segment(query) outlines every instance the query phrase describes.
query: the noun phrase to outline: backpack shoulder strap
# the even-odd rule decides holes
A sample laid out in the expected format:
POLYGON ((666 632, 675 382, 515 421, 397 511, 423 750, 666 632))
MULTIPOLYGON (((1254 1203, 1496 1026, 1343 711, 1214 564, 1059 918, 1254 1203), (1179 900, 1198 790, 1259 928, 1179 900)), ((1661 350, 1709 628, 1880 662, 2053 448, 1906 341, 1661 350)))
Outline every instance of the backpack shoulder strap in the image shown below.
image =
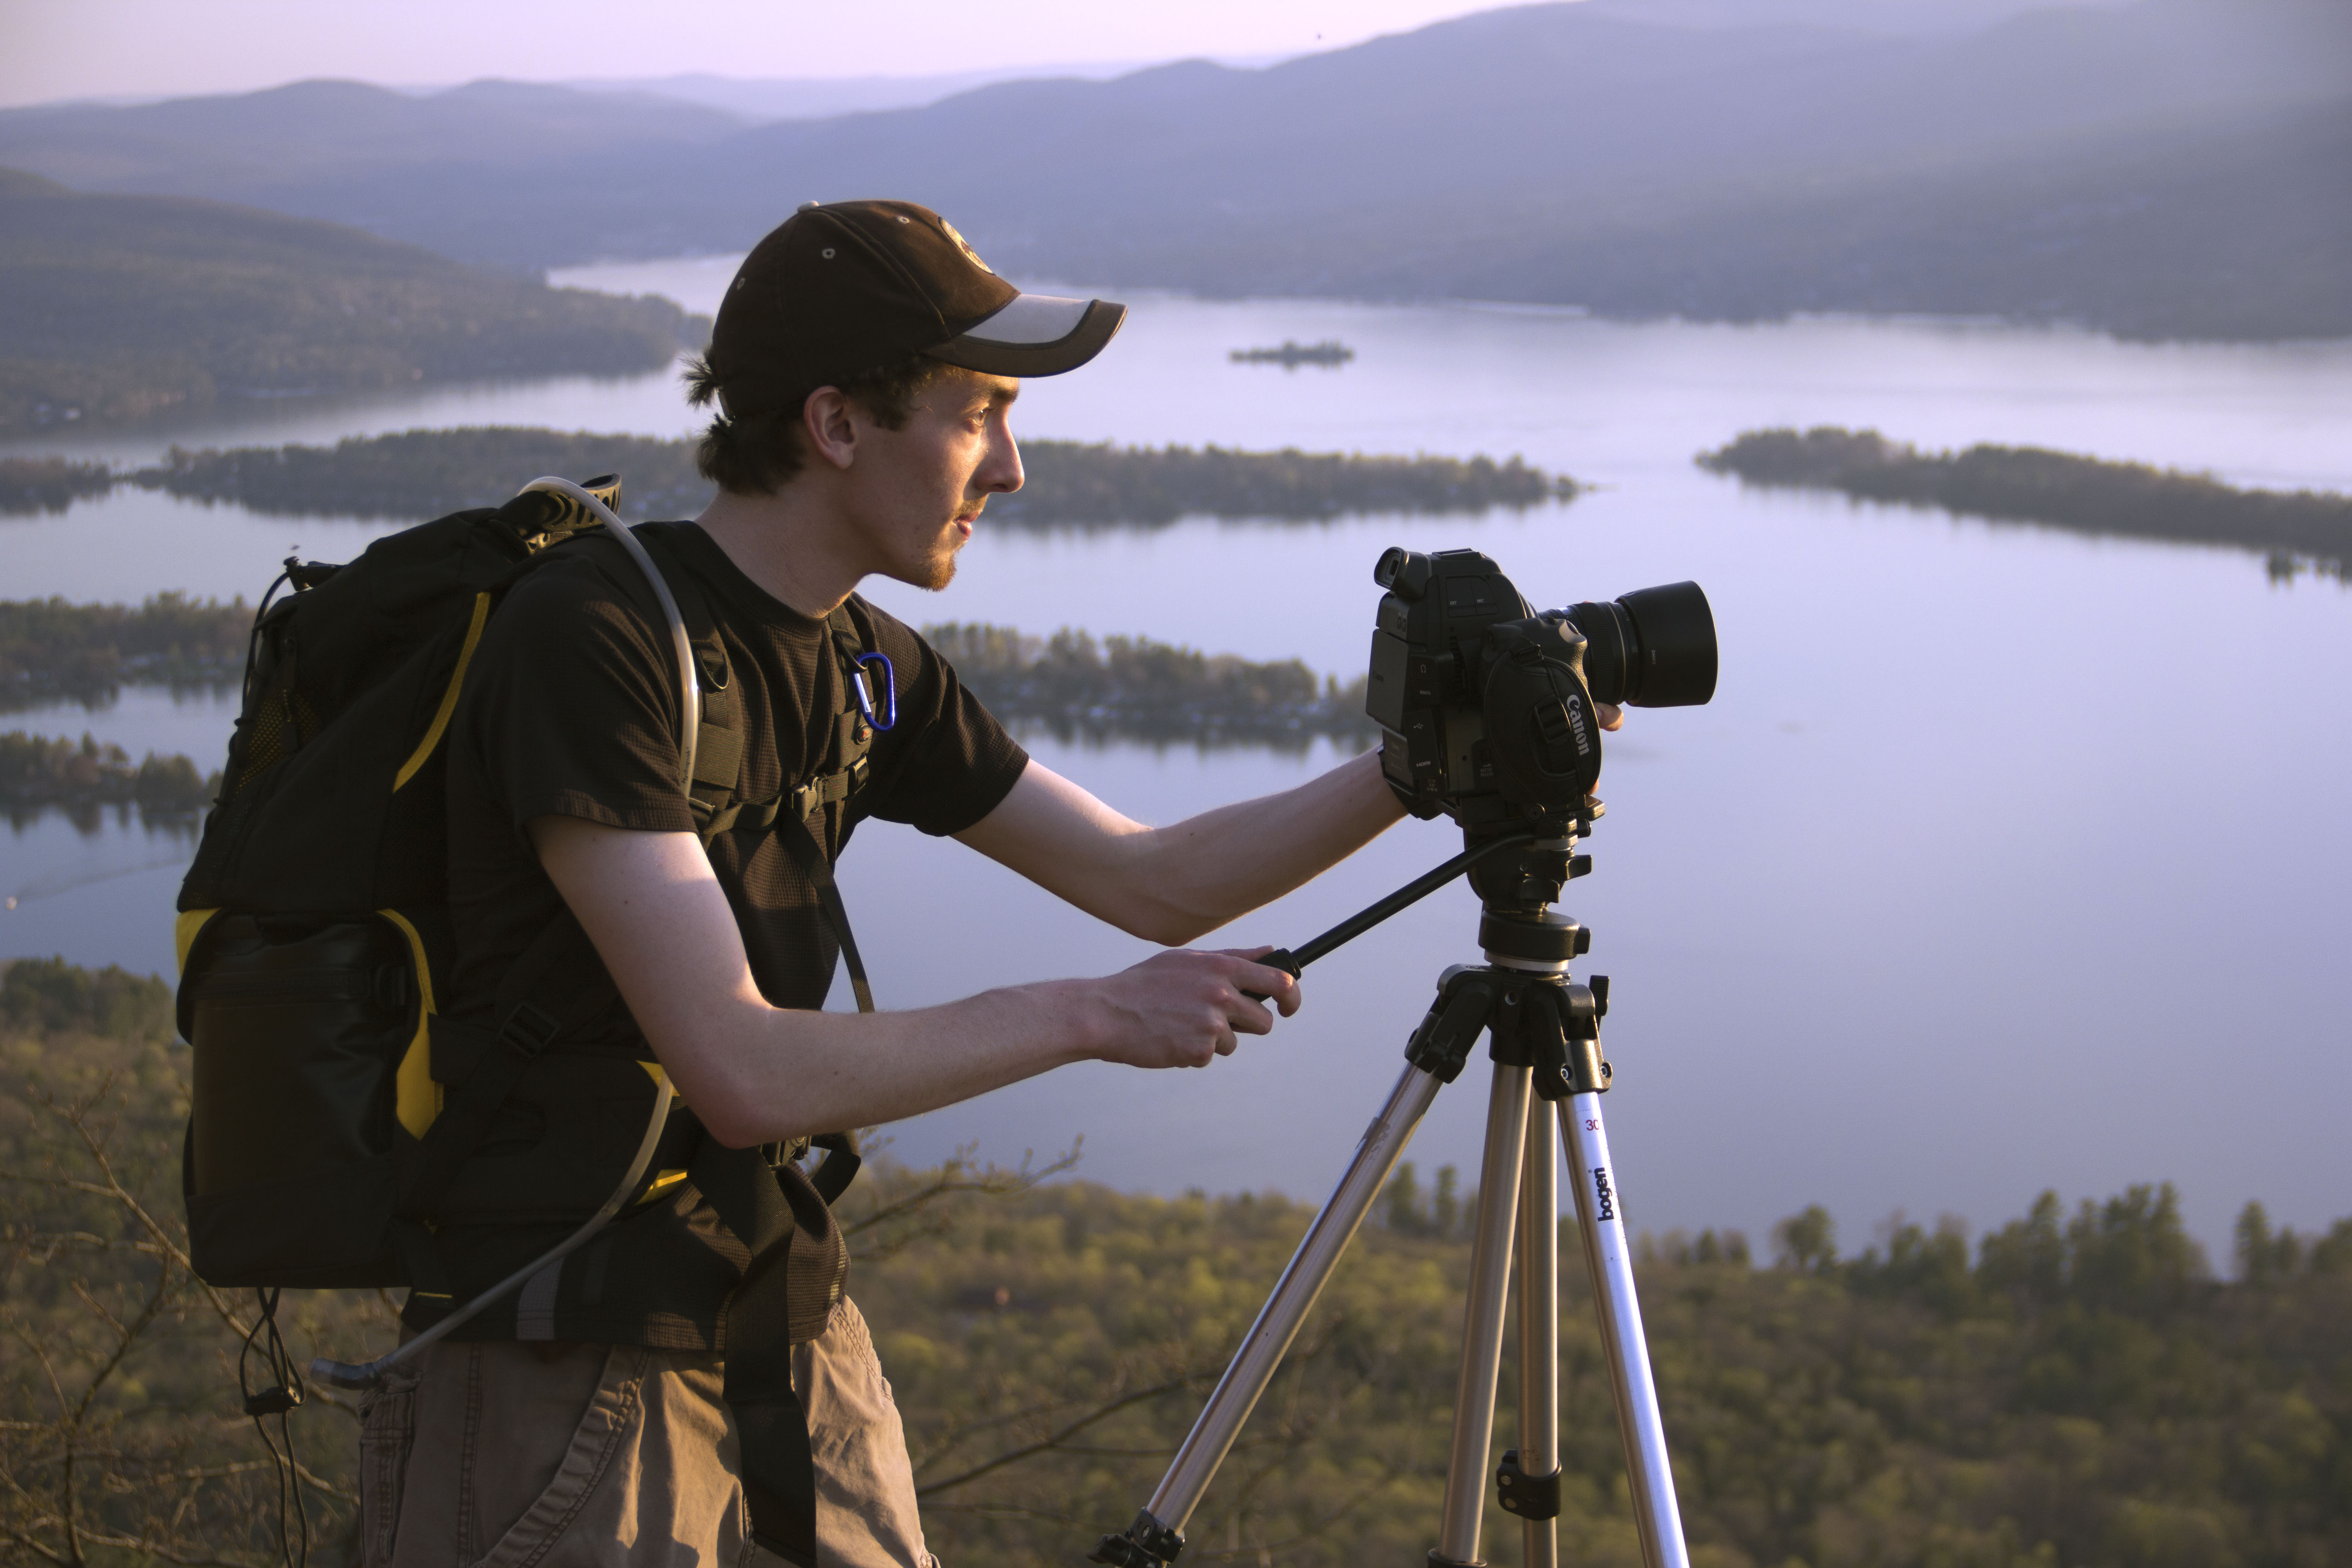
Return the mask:
MULTIPOLYGON (((834 768, 770 801, 748 802, 741 796, 742 731, 731 671, 709 598, 692 573, 677 569, 674 557, 665 562, 665 574, 685 622, 703 683, 703 702, 690 803, 704 844, 730 828, 774 829, 816 892, 821 912, 839 946, 860 1012, 876 1011, 871 987, 827 854, 807 822, 823 806, 846 801, 865 780, 872 731, 853 702, 832 719, 834 768)), ((828 616, 829 640, 845 662, 843 689, 856 679, 859 638, 854 623, 842 606, 828 616)))

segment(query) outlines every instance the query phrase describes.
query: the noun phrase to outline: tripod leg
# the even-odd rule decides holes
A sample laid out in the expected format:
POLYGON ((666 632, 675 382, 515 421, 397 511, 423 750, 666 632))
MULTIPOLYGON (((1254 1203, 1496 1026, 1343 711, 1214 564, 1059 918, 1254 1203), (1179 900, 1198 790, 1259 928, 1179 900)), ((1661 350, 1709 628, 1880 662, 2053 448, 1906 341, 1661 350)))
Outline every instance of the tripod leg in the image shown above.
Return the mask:
POLYGON ((1430 1557, 1432 1564, 1476 1564, 1491 1449, 1494 1413, 1531 1089, 1530 1068, 1497 1063, 1495 1068, 1479 1190, 1479 1200, 1440 1542, 1430 1557))
POLYGON ((1559 1468, 1558 1136, 1550 1103, 1538 1100, 1529 1104, 1519 1224, 1519 1392, 1518 1480, 1535 1479, 1539 1496, 1523 1500, 1523 1568, 1556 1568, 1558 1485, 1555 1476, 1559 1468))
POLYGON ((1418 1068, 1407 1067, 1380 1114, 1370 1123, 1338 1187, 1312 1225, 1204 1407, 1145 1511, 1159 1531, 1181 1544, 1181 1531, 1293 1342, 1299 1328, 1440 1088, 1441 1080, 1418 1068))
POLYGON ((1636 1294, 1632 1262, 1618 1204, 1599 1093, 1578 1093, 1559 1101, 1559 1116, 1567 1142, 1577 1206, 1602 1341, 1609 1362, 1637 1525, 1646 1568, 1687 1568, 1688 1558, 1636 1294))

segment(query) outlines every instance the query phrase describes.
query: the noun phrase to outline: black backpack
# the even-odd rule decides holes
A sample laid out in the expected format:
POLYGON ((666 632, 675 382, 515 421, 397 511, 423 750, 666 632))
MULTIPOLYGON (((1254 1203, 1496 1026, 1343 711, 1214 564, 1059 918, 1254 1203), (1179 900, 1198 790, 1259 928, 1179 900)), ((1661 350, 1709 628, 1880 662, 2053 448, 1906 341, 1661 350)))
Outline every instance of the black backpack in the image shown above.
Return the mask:
MULTIPOLYGON (((811 1179, 781 1151, 725 1151, 688 1114, 647 1125, 670 1097, 656 1063, 574 1047, 566 1033, 609 1008, 616 993, 584 934, 567 913, 533 942, 499 988, 495 1030, 457 1026, 436 1011, 435 984, 450 970, 443 742, 473 654, 505 591, 555 549, 630 547, 662 602, 681 661, 700 671, 687 692, 693 809, 702 834, 772 823, 812 878, 866 1010, 872 999, 822 847, 803 820, 819 804, 845 799, 862 781, 869 731, 854 712, 838 720, 842 765, 773 801, 744 801, 725 654, 698 591, 601 522, 620 487, 609 475, 581 488, 543 480, 502 507, 461 511, 377 541, 347 566, 287 562, 285 597, 265 596, 250 645, 243 702, 221 787, 179 899, 179 1029, 194 1049, 194 1096, 183 1170, 193 1264, 215 1287, 414 1287, 429 1319, 486 1304, 456 1302, 433 1233, 446 1221, 583 1222, 689 1175, 754 1253, 793 1231, 830 1235, 822 1302, 801 1268, 794 1337, 838 1298, 845 1262, 826 1206, 856 1171, 856 1154, 839 1136, 811 1179), (491 1139, 510 1096, 531 1104, 537 1137, 491 1139)), ((854 658, 856 634, 838 612, 834 631, 854 658)))

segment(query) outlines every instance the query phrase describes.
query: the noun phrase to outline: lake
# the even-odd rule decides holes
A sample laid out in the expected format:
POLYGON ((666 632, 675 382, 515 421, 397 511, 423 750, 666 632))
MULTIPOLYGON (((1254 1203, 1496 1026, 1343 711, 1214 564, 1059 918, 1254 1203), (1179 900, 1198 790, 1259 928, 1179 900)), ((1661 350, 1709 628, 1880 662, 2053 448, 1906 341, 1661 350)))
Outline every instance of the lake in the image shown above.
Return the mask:
MULTIPOLYGON (((2052 1186, 2069 1201, 2168 1178, 2223 1267, 2230 1219, 2250 1197, 2305 1230, 2352 1211, 2352 1155, 2339 1128, 2352 1078, 2340 994, 2352 842, 2337 782, 2352 770, 2352 593, 2328 580, 2272 581, 2252 553, 2097 540, 1808 495, 1744 491, 1690 458, 1756 425, 1865 424, 1928 447, 2000 440, 2207 470, 2235 483, 2352 489, 2352 344, 2160 346, 1959 322, 1811 320, 1762 327, 1609 323, 1562 311, 1140 297, 1122 337, 1087 371, 1025 386, 1015 429, 1056 438, 1525 457, 1596 487, 1572 503, 1466 519, 1363 517, 1310 525, 1189 520, 1161 530, 1034 534, 982 529, 944 596, 879 584, 872 596, 903 617, 1127 632, 1352 674, 1364 658, 1381 548, 1483 548, 1540 605, 1694 576, 1713 598, 1724 647, 1721 689, 1709 708, 1634 713, 1609 748, 1594 870, 1562 902, 1597 931, 1589 968, 1612 976, 1613 1136, 1636 1228, 1741 1226, 1761 1246, 1773 1221, 1819 1200, 1856 1250, 1892 1211, 1999 1225, 2052 1186), (1231 348, 1338 337, 1359 352, 1343 370, 1230 364, 1231 348)), ((1475 902, 1452 889, 1311 968, 1305 1012, 1207 1072, 1075 1068, 894 1128, 896 1154, 923 1162, 970 1140, 999 1161, 1087 1139, 1081 1173, 1129 1189, 1274 1188, 1319 1199, 1399 1068, 1398 1051, 1445 964, 1475 959, 1475 902)), ((875 826, 847 858, 843 880, 886 1005, 916 1005, 1013 980, 1114 968, 1146 952, 958 847, 875 826)), ((255 596, 286 552, 344 559, 383 526, 258 516, 129 491, 53 518, 0 522, 6 594, 131 600, 164 588, 255 596)), ((0 951, 167 968, 168 909, 185 841, 110 816, 88 834, 50 815, 0 843, 0 951)), ((693 426, 671 375, 470 388, 242 412, 193 426, 44 445, 131 462, 181 444, 268 444, 468 422, 678 434, 693 426)), ((1063 745, 1032 737, 1039 759, 1148 821, 1296 784, 1337 754, 1063 745)), ((1297 943, 1459 847, 1442 824, 1406 824, 1317 883, 1215 940, 1297 943)), ((216 757, 227 707, 130 692, 111 710, 11 716, 5 724, 216 757)), ((730 260, 581 268, 558 279, 713 306, 730 260)), ((1476 1071, 1441 1096, 1410 1157, 1423 1168, 1475 1162, 1485 1098, 1476 1071)))

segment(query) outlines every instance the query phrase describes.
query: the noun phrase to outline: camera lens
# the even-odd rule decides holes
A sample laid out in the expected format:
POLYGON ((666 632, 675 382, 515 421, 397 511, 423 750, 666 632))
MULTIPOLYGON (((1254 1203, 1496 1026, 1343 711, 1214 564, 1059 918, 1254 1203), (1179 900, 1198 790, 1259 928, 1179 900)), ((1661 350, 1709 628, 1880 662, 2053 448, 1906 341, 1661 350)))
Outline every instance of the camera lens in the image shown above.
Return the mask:
POLYGON ((1614 601, 1580 603, 1568 608, 1566 616, 1586 637, 1585 672, 1591 694, 1598 700, 1638 707, 1701 705, 1711 700, 1717 678, 1717 645, 1711 611, 1704 593, 1694 581, 1635 590, 1614 601))

